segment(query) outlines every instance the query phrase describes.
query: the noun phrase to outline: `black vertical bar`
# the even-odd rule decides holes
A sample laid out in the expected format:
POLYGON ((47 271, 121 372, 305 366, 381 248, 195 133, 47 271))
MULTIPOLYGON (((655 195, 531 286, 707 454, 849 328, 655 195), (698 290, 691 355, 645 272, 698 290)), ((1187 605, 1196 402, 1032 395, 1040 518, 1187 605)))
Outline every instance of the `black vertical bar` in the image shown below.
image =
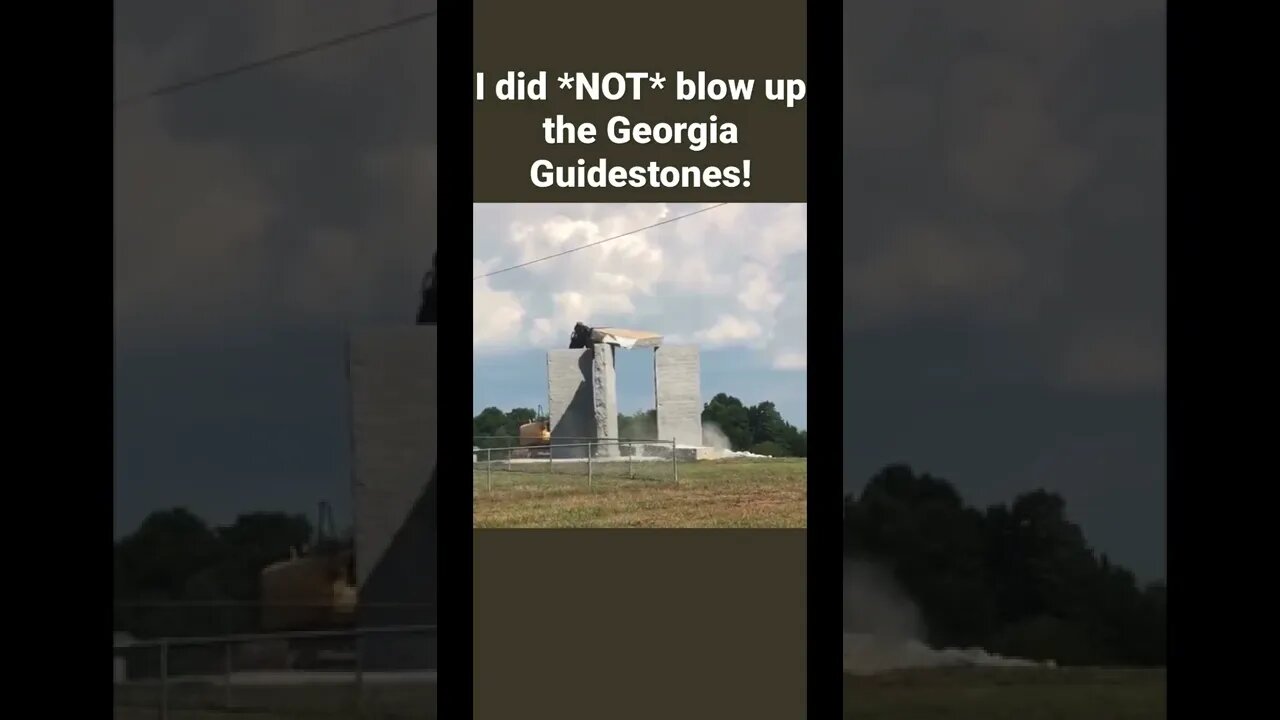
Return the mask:
POLYGON ((469 407, 472 396, 472 283, 464 274, 471 270, 473 174, 473 4, 468 1, 443 3, 439 15, 438 137, 437 228, 438 266, 438 362, 439 402, 438 449, 439 483, 438 492, 437 699, 439 717, 471 717, 472 628, 472 499, 464 494, 470 469, 469 407))
MULTIPOLYGON (((843 696, 841 652, 840 545, 842 530, 843 470, 841 452, 819 452, 808 457, 807 575, 808 705, 810 709, 839 706, 843 696)), ((842 4, 809 2, 807 6, 807 215, 809 239, 830 234, 830 228, 842 227, 842 163, 831 160, 842 149, 842 4)), ((830 406, 830 398, 842 398, 843 354, 834 352, 832 345, 843 347, 841 332, 822 331, 812 326, 807 334, 809 428, 818 431, 810 447, 840 448, 844 417, 837 412, 815 424, 815 408, 830 406)), ((841 307, 843 274, 842 243, 811 242, 808 263, 809 307, 841 307)))

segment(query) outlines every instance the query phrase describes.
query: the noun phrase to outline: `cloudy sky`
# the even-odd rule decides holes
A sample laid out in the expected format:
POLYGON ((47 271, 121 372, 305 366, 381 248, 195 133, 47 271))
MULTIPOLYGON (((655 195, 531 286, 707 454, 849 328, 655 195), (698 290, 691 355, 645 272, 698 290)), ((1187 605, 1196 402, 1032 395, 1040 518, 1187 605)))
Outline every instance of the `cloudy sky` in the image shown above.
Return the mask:
POLYGON ((1165 11, 1159 0, 906 0, 890 3, 845 3, 844 23, 845 429, 847 488, 857 490, 880 466, 901 461, 953 481, 968 499, 986 505, 1039 486, 1059 491, 1093 543, 1147 578, 1163 575, 1165 562, 1166 396, 1165 11))
MULTIPOLYGON (((413 322, 419 285, 436 244, 436 20, 429 21, 115 111, 115 530, 128 531, 151 509, 184 504, 215 521, 226 521, 243 509, 275 508, 312 512, 322 498, 344 512, 349 500, 343 374, 343 339, 348 327, 413 322)), ((434 1, 228 0, 200 5, 153 0, 115 2, 115 92, 118 98, 434 8, 434 1)))
MULTIPOLYGON (((475 408, 546 405, 546 349, 567 347, 571 330, 578 320, 595 326, 619 326, 658 332, 670 343, 695 343, 702 349, 702 392, 705 399, 723 391, 751 404, 770 399, 793 425, 806 427, 806 208, 802 205, 572 205, 485 205, 474 206, 473 275, 478 276, 709 208, 703 212, 548 261, 474 281, 475 408)), ((639 350, 619 355, 619 405, 624 412, 653 408, 652 353, 639 350)))

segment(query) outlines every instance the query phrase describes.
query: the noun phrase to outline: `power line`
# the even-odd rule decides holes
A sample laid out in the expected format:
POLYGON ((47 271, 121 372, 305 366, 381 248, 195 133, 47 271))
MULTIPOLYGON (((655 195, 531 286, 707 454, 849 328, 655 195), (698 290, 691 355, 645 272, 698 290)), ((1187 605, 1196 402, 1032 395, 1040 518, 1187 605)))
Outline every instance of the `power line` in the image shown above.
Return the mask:
POLYGON ((474 277, 473 280, 484 279, 498 274, 525 267, 548 260, 592 247, 624 237, 690 217, 729 204, 725 202, 713 205, 682 215, 670 218, 636 229, 557 253, 474 277))
POLYGON ((298 48, 223 70, 156 88, 149 91, 128 97, 116 102, 114 107, 117 109, 153 98, 171 94, 205 83, 221 79, 344 44, 378 33, 403 27, 435 16, 439 10, 431 10, 417 13, 377 26, 331 38, 311 45, 298 48))

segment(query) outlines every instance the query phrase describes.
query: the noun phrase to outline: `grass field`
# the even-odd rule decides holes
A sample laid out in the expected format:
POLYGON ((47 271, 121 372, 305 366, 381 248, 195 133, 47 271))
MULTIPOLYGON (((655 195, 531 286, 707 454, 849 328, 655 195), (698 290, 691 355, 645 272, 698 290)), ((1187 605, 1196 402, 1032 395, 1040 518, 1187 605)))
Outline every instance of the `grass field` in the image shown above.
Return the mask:
POLYGON ((643 477, 627 477, 626 463, 596 464, 589 486, 584 469, 542 469, 539 465, 514 466, 512 470, 476 468, 473 478, 477 491, 474 503, 474 523, 477 528, 586 527, 805 527, 806 515, 806 488, 807 462, 803 459, 734 459, 680 463, 675 471, 668 462, 636 463, 632 473, 643 477))
MULTIPOLYGON (((430 720, 436 716, 433 710, 406 710, 398 714, 378 710, 364 711, 356 709, 325 711, 286 710, 277 712, 239 709, 223 710, 174 708, 169 713, 170 720, 430 720)), ((125 707, 116 706, 113 715, 114 720, 155 720, 160 716, 156 708, 125 707)))
MULTIPOLYGON (((377 709, 363 710, 352 707, 326 710, 281 710, 277 711, 248 709, 213 709, 172 708, 167 716, 172 720, 433 720, 436 716, 434 708, 418 709, 405 709, 397 712, 377 709)), ((131 707, 117 706, 113 712, 113 720, 155 720, 161 716, 156 708, 131 707)))
POLYGON ((1166 718, 1166 678, 1164 670, 1125 670, 1062 668, 1052 670, 959 668, 906 671, 868 677, 845 676, 843 705, 845 720, 944 720, 949 719, 1018 720, 1154 720, 1166 718))
MULTIPOLYGON (((869 677, 844 677, 844 719, 849 720, 1163 720, 1166 716, 1166 676, 1163 670, 1119 670, 1064 668, 1054 670, 959 668, 905 671, 869 677)), ((262 688, 252 693, 237 693, 235 710, 221 710, 221 689, 210 686, 207 697, 186 687, 171 694, 171 720, 313 720, 357 718, 386 720, 414 718, 424 720, 434 717, 434 688, 409 689, 368 696, 362 711, 348 690, 341 688, 262 688)), ((153 720, 158 716, 155 696, 122 697, 118 689, 115 720, 153 720)))
MULTIPOLYGON (((352 686, 336 684, 281 686, 264 685, 234 687, 230 694, 218 683, 176 683, 168 691, 169 717, 173 720, 369 720, 428 720, 435 717, 436 693, 434 684, 402 684, 387 686, 367 685, 361 697, 352 686)), ((156 720, 161 697, 159 689, 154 683, 116 686, 113 717, 117 720, 156 720)))

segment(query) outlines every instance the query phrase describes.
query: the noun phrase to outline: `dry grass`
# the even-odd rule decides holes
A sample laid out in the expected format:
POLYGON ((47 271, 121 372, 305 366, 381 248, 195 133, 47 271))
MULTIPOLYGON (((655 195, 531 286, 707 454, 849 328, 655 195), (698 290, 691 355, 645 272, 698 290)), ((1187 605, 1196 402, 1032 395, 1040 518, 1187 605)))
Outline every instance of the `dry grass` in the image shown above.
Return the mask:
POLYGON ((474 523, 476 528, 624 527, 692 528, 697 527, 805 527, 807 464, 803 459, 734 460, 680 463, 677 483, 668 463, 653 464, 642 469, 649 479, 625 477, 625 463, 594 471, 590 487, 583 471, 539 472, 537 468, 521 468, 517 471, 495 470, 492 474, 492 491, 488 490, 490 476, 480 469, 474 476, 478 492, 474 502, 474 523))
MULTIPOLYGON (((422 720, 435 717, 436 691, 433 684, 368 685, 362 695, 352 686, 340 684, 236 686, 229 697, 225 688, 217 683, 176 681, 168 693, 169 717, 173 720, 336 720, 422 720)), ((158 717, 161 694, 155 683, 135 683, 115 688, 113 717, 117 720, 153 720, 158 717)))
POLYGON ((1154 720, 1166 718, 1166 678, 1164 670, 1062 668, 1053 670, 960 668, 909 671, 866 677, 845 676, 844 717, 848 720, 930 720, 982 718, 988 720, 1154 720))

